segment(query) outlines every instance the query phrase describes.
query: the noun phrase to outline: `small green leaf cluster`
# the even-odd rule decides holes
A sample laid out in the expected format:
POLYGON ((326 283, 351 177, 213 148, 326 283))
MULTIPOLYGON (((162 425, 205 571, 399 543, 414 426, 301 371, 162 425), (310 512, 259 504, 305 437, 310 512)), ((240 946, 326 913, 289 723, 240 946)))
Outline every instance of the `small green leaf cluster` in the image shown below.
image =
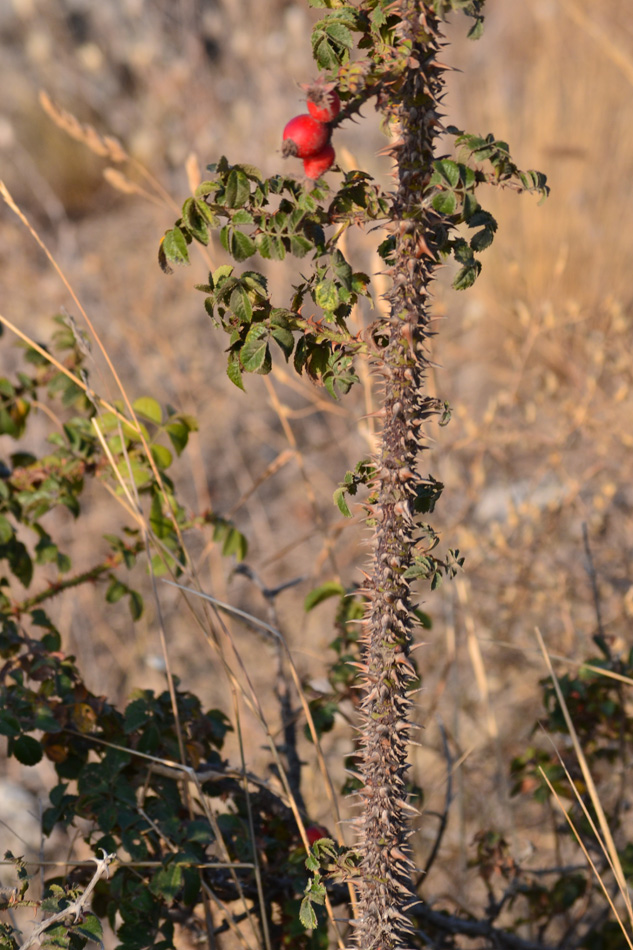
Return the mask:
POLYGON ((358 855, 353 849, 339 848, 330 837, 322 837, 315 841, 310 849, 305 865, 311 875, 305 888, 304 895, 300 906, 299 919, 305 929, 313 931, 320 923, 318 912, 314 909, 324 905, 327 892, 323 879, 323 872, 329 881, 349 880, 356 870, 358 855))
POLYGON ((360 486, 371 486, 375 480, 376 470, 375 465, 368 459, 362 459, 356 465, 354 471, 347 471, 342 482, 335 491, 333 497, 335 503, 343 515, 348 518, 353 516, 347 503, 345 495, 355 496, 360 486))
POLYGON ((497 229, 497 222, 491 214, 482 208, 476 196, 476 190, 483 182, 510 186, 519 191, 525 190, 547 196, 549 189, 544 175, 533 171, 523 172, 511 161, 508 144, 498 140, 491 134, 485 138, 465 133, 451 125, 447 130, 455 136, 456 146, 467 152, 468 160, 464 162, 443 158, 433 162, 433 169, 427 189, 427 196, 433 209, 444 218, 449 226, 444 232, 440 231, 439 253, 445 256, 452 255, 461 266, 453 282, 453 287, 458 290, 465 290, 474 283, 481 271, 481 262, 476 255, 492 245, 497 229), (461 224, 476 232, 467 240, 462 235, 452 236, 450 232, 461 224), (492 173, 485 172, 479 167, 479 162, 488 162, 492 168, 492 173))
POLYGON ((352 358, 362 344, 349 333, 346 320, 360 296, 369 296, 369 276, 352 270, 336 243, 338 236, 326 237, 326 226, 338 224, 339 233, 360 217, 379 217, 387 213, 387 202, 368 175, 358 172, 347 173, 340 189, 332 197, 328 207, 323 204, 330 191, 324 183, 306 187, 290 177, 276 176, 265 180, 253 166, 230 165, 225 158, 209 167, 215 178, 201 184, 193 197, 186 200, 181 218, 162 240, 160 256, 164 270, 172 263, 188 263, 188 245, 195 241, 205 244, 210 240, 210 229, 217 228, 223 249, 238 263, 258 253, 262 258, 282 261, 288 253, 300 258, 312 253, 312 271, 295 287, 289 307, 274 307, 270 299, 266 277, 255 269, 236 274, 232 265, 225 264, 216 269, 198 289, 206 294, 205 308, 215 324, 230 334, 227 373, 233 383, 244 389, 243 373, 269 374, 272 367, 271 343, 278 347, 287 361, 293 356, 295 370, 324 385, 332 396, 347 392, 356 380, 352 358), (302 312, 308 299, 322 315, 305 317, 302 312), (269 208, 274 198, 277 210, 269 208))

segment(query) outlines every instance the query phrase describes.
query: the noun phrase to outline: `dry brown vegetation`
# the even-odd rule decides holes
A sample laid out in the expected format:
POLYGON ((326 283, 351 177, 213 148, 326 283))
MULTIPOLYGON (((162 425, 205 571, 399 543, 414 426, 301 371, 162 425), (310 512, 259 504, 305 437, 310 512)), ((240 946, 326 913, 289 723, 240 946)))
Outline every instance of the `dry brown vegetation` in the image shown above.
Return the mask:
MULTIPOLYGON (((441 718, 454 751, 456 793, 432 898, 463 893, 465 908, 475 907, 482 890, 467 865, 476 829, 491 826, 507 835, 516 861, 543 866, 551 848, 549 829, 527 798, 510 798, 506 762, 526 746, 540 707, 538 680, 545 672, 533 632, 537 625, 563 671, 589 655, 597 621, 582 525, 587 526, 604 624, 614 650, 628 651, 633 612, 631 451, 633 318, 633 189, 633 33, 628 0, 489 0, 486 33, 477 45, 463 41, 461 23, 451 25, 450 62, 458 64, 445 105, 450 121, 475 132, 492 132, 509 142, 518 165, 546 171, 553 193, 545 206, 503 191, 488 198, 501 227, 477 285, 463 296, 438 285, 434 391, 454 407, 453 422, 439 431, 429 469, 447 485, 433 522, 445 542, 467 556, 464 576, 425 599, 434 626, 417 658, 425 679, 418 717, 427 726, 414 757, 416 779, 426 788, 429 811, 444 808, 446 765, 436 716, 441 718)), ((214 332, 192 284, 205 278, 205 260, 167 279, 156 266, 157 242, 202 169, 221 154, 258 165, 269 175, 280 166, 280 129, 302 105, 298 84, 314 75, 309 49, 310 13, 301 2, 239 0, 169 3, 15 0, 0 7, 0 152, 3 177, 84 304, 132 398, 146 393, 198 417, 200 430, 177 473, 191 508, 230 513, 250 540, 249 563, 271 587, 302 574, 307 580, 278 598, 279 618, 301 672, 318 682, 332 635, 329 607, 304 615, 301 601, 311 586, 338 575, 348 584, 358 580, 364 551, 361 522, 344 523, 330 499, 338 481, 372 445, 370 380, 338 404, 307 381, 293 381, 280 363, 269 378, 249 378, 247 396, 238 392, 224 375, 223 340, 214 332), (114 163, 75 141, 56 126, 37 100, 40 88, 82 122, 119 139, 130 158, 114 163)), ((92 688, 123 702, 132 686, 163 687, 160 651, 152 602, 135 628, 123 607, 105 609, 99 592, 92 588, 65 595, 56 617, 92 688)), ((51 317, 63 307, 80 317, 59 278, 22 224, 5 206, 0 212, 1 313, 37 340, 48 337, 51 317)), ((172 669, 210 705, 230 706, 220 664, 171 592, 161 592, 172 669)), ((203 587, 221 599, 265 616, 257 590, 196 537, 191 547, 203 587)), ((365 168, 388 183, 388 160, 378 155, 384 141, 370 106, 363 123, 337 132, 341 165, 365 168)), ((89 499, 91 528, 78 537, 70 518, 58 520, 76 563, 99 557, 99 536, 125 517, 96 489, 89 499)), ((270 688, 272 653, 254 632, 233 626, 235 641, 273 722, 277 714, 270 688)), ((351 739, 344 723, 325 742, 335 782, 351 739)), ((331 823, 318 778, 307 778, 306 797, 315 819, 331 823)), ((263 741, 258 724, 244 712, 248 759, 256 761, 263 741)), ((436 834, 435 817, 422 820, 416 846, 422 864, 436 834)), ((95 355, 94 384, 107 399, 116 394, 107 370, 95 355)), ((292 266, 271 265, 267 272, 281 295, 293 280, 292 266)), ((368 238, 354 244, 361 270, 379 270, 368 238)), ((1 342, 3 373, 17 364, 13 339, 6 332, 1 342)), ((10 778, 39 792, 36 775, 12 765, 10 778)), ((220 246, 208 248, 214 264, 223 262, 220 246)), ((40 429, 43 438, 52 422, 43 414, 40 429)))

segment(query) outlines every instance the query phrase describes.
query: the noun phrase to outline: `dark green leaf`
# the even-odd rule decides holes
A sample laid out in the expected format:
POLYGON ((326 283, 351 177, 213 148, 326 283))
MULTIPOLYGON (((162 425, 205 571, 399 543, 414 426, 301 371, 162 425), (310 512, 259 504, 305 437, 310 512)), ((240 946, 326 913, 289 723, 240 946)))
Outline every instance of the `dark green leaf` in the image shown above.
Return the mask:
POLYGON ((345 588, 338 582, 331 581, 321 585, 307 594, 304 603, 304 610, 308 612, 325 600, 335 596, 340 597, 346 593, 345 588))
POLYGON ((205 245, 209 243, 209 233, 207 223, 200 211, 198 204, 194 198, 188 198, 184 203, 182 212, 183 222, 196 240, 205 245))
POLYGON ((466 265, 460 270, 452 285, 455 290, 463 290, 469 288, 475 282, 481 271, 481 262, 474 260, 473 262, 466 265))
POLYGON ((239 230, 231 231, 230 238, 230 245, 228 249, 235 260, 242 261, 253 255, 257 250, 256 245, 252 238, 239 230))
POLYGON ((489 247, 492 243, 494 239, 494 232, 488 228, 484 228, 471 237, 470 246, 474 251, 479 252, 489 247))
POLYGON ((27 735, 23 735, 18 738, 10 741, 10 751, 21 764, 28 766, 33 766, 40 762, 43 756, 42 748, 40 743, 32 737, 27 735))
POLYGON ((270 360, 267 338, 268 332, 267 328, 260 325, 255 325, 248 333, 245 343, 240 352, 240 358, 243 369, 247 372, 266 372, 265 366, 270 360))
POLYGON ((229 304, 230 308, 237 317, 241 323, 250 323, 253 315, 253 311, 251 303, 247 293, 242 288, 236 288, 231 295, 229 304))
POLYGON ((229 174, 226 186, 225 195, 225 202, 228 207, 233 208, 242 208, 247 201, 250 195, 250 186, 249 181, 244 173, 234 168, 229 174))

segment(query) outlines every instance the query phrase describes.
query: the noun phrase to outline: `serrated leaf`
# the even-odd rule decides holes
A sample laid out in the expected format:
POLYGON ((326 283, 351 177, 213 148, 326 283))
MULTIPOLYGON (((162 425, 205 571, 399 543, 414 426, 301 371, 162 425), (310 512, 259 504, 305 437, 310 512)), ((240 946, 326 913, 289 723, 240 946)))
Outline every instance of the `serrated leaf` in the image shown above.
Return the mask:
POLYGON ((328 279, 320 282, 315 288, 314 297, 316 304, 326 311, 332 311, 338 306, 339 300, 338 292, 336 283, 332 280, 328 279))
POLYGON ((479 275, 482 267, 481 262, 474 260, 473 262, 466 265, 460 270, 452 284, 452 287, 457 290, 464 290, 472 286, 479 275))
POLYGON ((293 255, 299 258, 303 258, 307 253, 313 249, 314 245, 307 238, 295 234, 290 236, 290 248, 293 255))
POLYGON ((299 916, 300 921, 304 928, 311 930, 315 929, 317 926, 317 919, 316 914, 308 897, 304 897, 301 902, 299 916))
POLYGON ((345 595, 345 588, 338 582, 331 581, 321 585, 308 593, 304 601, 304 610, 308 612, 325 600, 335 596, 339 597, 345 595))
POLYGON ((494 232, 488 228, 484 228, 471 237, 470 246, 476 252, 482 251, 489 247, 493 243, 494 237, 494 232))
POLYGON ((183 206, 182 213, 183 222, 189 231, 198 242, 206 245, 209 241, 209 233, 205 217, 201 214, 195 199, 190 197, 185 202, 183 206))
POLYGON ((242 371, 239 359, 239 352, 232 352, 229 357, 229 360, 227 364, 227 375, 233 384, 243 391, 245 391, 245 387, 242 378, 242 371))
POLYGON ((229 174, 226 185, 225 194, 225 204, 231 208, 240 208, 247 202, 250 195, 250 186, 249 181, 244 173, 234 168, 229 174))
POLYGON ((249 236, 240 231, 236 230, 231 232, 230 237, 230 246, 227 248, 236 261, 242 261, 253 255, 257 249, 254 240, 249 236))
POLYGON ((229 305, 234 314, 236 315, 241 323, 250 323, 253 313, 252 306, 248 295, 245 291, 238 287, 232 292, 229 305))
POLYGON ((151 397, 140 397, 133 402, 134 409, 137 414, 145 418, 158 425, 162 424, 163 416, 161 406, 156 400, 151 397))
POLYGON ((460 172, 459 165, 454 161, 447 159, 441 159, 433 162, 434 173, 431 180, 431 184, 433 184, 433 180, 438 175, 439 183, 448 184, 451 188, 455 188, 459 184, 460 178, 460 172))
POLYGON ((240 359, 243 369, 247 372, 261 372, 265 365, 268 348, 267 336, 268 332, 266 328, 261 325, 257 325, 249 331, 243 347, 240 352, 240 359))
POLYGON ((247 225, 252 224, 254 220, 252 214, 244 209, 236 211, 231 220, 234 225, 247 225))
POLYGON ((455 213, 457 206, 457 197, 453 191, 441 191, 432 198, 432 206, 438 213, 446 215, 452 215, 455 213))
POLYGON ((174 227, 166 232, 163 238, 161 246, 167 260, 179 264, 189 264, 189 258, 186 238, 182 230, 178 227, 174 227))
POLYGON ((218 288, 224 281, 232 275, 234 268, 232 265, 225 264, 217 268, 212 275, 211 274, 214 287, 218 288))
POLYGON ((264 259, 283 260, 287 254, 282 240, 269 234, 260 234, 257 239, 257 245, 259 252, 264 259))

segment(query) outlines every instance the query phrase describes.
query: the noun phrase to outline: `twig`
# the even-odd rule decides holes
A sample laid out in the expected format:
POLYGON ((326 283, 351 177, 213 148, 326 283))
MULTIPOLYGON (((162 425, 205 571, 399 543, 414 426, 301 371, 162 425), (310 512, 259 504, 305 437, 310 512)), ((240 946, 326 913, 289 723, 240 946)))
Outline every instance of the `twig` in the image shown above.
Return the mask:
POLYGON ((93 877, 81 895, 62 910, 48 918, 36 927, 30 937, 20 946, 19 950, 28 950, 48 928, 73 914, 75 924, 85 912, 85 905, 100 879, 108 876, 109 865, 116 859, 116 853, 108 854, 102 849, 102 859, 94 858, 97 866, 93 877))

